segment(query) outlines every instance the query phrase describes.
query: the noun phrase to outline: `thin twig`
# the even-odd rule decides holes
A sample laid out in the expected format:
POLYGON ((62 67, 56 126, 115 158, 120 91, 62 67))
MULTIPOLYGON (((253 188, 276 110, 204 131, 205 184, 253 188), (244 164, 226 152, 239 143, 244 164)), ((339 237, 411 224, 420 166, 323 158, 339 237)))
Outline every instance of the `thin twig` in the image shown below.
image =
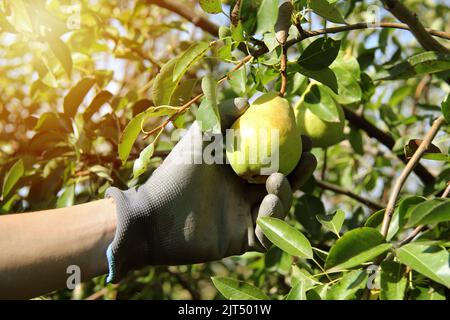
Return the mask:
MULTIPOLYGON (((377 25, 361 22, 362 23, 357 23, 343 26, 333 27, 322 29, 309 31, 308 29, 304 31, 306 37, 310 37, 327 34, 332 34, 354 30, 367 29, 390 28, 411 31, 411 29, 408 25, 403 23, 387 22, 381 22, 377 25)), ((443 31, 436 30, 427 28, 426 31, 433 36, 445 39, 450 41, 450 34, 443 31)))
POLYGON ((431 78, 427 75, 428 76, 423 77, 420 81, 416 87, 415 93, 414 94, 414 98, 413 105, 411 113, 414 115, 416 114, 417 107, 418 105, 423 92, 426 88, 431 78))
POLYGON ((181 1, 169 0, 147 0, 147 4, 153 4, 166 9, 179 15, 198 27, 216 37, 218 36, 219 27, 215 24, 193 10, 186 6, 186 4, 181 1))
POLYGON ((323 189, 332 191, 336 193, 345 195, 365 205, 374 210, 380 210, 385 207, 384 206, 369 199, 363 197, 339 186, 325 181, 320 180, 316 180, 317 185, 323 189))
MULTIPOLYGON (((363 115, 359 115, 349 108, 343 107, 346 119, 353 125, 358 128, 366 132, 368 136, 374 138, 387 147, 392 150, 395 144, 395 140, 389 133, 385 132, 378 128, 366 119, 363 115)), ((434 183, 435 179, 433 175, 424 167, 420 164, 414 167, 414 171, 421 181, 426 185, 434 183)), ((407 160, 403 154, 398 154, 398 158, 407 164, 407 160)))
MULTIPOLYGON (((204 95, 203 93, 199 93, 199 94, 183 105, 171 116, 165 121, 160 125, 146 133, 144 137, 144 139, 146 139, 154 133, 165 127, 165 126, 177 117, 188 109, 191 105, 195 103, 203 97, 204 95)), ((222 77, 217 83, 220 84, 229 79, 229 75, 233 72, 239 69, 254 58, 253 57, 252 55, 248 55, 244 58, 230 70, 228 74, 222 77)))
POLYGON ((446 53, 450 53, 450 50, 442 45, 435 39, 431 36, 431 32, 424 27, 419 20, 417 14, 413 14, 403 3, 397 0, 382 0, 383 3, 387 10, 388 10, 399 20, 407 24, 409 28, 418 41, 426 50, 435 51, 446 53))
MULTIPOLYGON (((426 230, 427 229, 426 225, 419 225, 414 229, 412 233, 400 242, 399 241, 398 247, 400 247, 410 242, 421 232, 426 230)), ((441 197, 442 199, 447 198, 447 197, 450 192, 450 182, 448 182, 445 190, 441 197)))
POLYGON ((427 227, 424 225, 419 225, 414 229, 412 233, 400 242, 398 243, 398 247, 400 247, 412 241, 420 232, 425 231, 423 230, 427 227))
POLYGON ((386 238, 388 231, 397 199, 404 184, 410 174, 415 166, 416 166, 438 132, 441 126, 444 124, 445 120, 443 116, 439 116, 434 122, 432 126, 422 142, 406 165, 399 177, 395 183, 390 196, 385 212, 381 229, 381 234, 386 238))
POLYGON ((450 180, 447 184, 447 186, 444 192, 441 197, 443 198, 447 198, 450 192, 450 180))

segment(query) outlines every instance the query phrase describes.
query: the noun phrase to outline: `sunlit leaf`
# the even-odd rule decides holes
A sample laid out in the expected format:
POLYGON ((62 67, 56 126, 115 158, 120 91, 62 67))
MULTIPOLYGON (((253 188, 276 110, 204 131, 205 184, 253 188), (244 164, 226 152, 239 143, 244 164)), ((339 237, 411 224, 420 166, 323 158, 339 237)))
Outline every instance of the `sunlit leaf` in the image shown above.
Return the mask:
POLYGON ((71 184, 66 186, 63 192, 57 201, 57 206, 58 208, 69 207, 73 205, 74 204, 75 196, 75 184, 71 184))
POLYGON ((365 227, 361 227, 347 232, 339 239, 336 242, 332 247, 325 263, 325 268, 332 272, 351 268, 373 259, 391 248, 391 244, 385 242, 383 237, 376 229, 365 227))
POLYGON ((327 91, 323 89, 323 86, 319 85, 313 85, 304 97, 302 108, 307 108, 318 117, 323 120, 329 122, 339 122, 339 113, 335 102, 333 98, 327 91))
POLYGON ((328 20, 332 22, 339 23, 345 23, 345 21, 341 14, 336 7, 326 0, 309 0, 308 3, 311 8, 315 13, 328 20))
POLYGON ((256 33, 262 34, 266 32, 270 32, 274 31, 274 27, 276 23, 278 15, 278 8, 279 0, 262 0, 257 13, 257 29, 256 33))
POLYGON ((317 216, 318 221, 321 223, 324 228, 332 232, 338 236, 341 229, 344 221, 345 219, 345 212, 341 210, 337 210, 333 215, 317 216))
POLYGON ((445 100, 444 99, 441 105, 442 113, 446 121, 446 122, 450 124, 450 94, 448 94, 445 100))
POLYGON ((307 300, 306 297, 305 285, 304 281, 298 281, 291 289, 286 298, 286 300, 307 300))
POLYGON ((172 81, 177 82, 180 77, 194 64, 202 58, 206 53, 210 47, 207 42, 199 42, 194 44, 183 53, 176 61, 175 66, 173 72, 173 76, 172 81))
POLYGON ((222 7, 221 0, 199 0, 199 3, 202 9, 206 12, 210 14, 217 14, 222 12, 222 7))
POLYGON ((437 198, 435 199, 427 200, 427 201, 420 203, 411 210, 410 216, 408 222, 407 222, 405 227, 411 227, 416 226, 421 224, 422 219, 423 219, 436 207, 437 207, 444 202, 444 199, 437 198))
POLYGON ((170 116, 176 112, 176 108, 165 106, 158 107, 153 107, 148 110, 141 113, 137 115, 128 123, 123 132, 120 138, 118 149, 119 157, 122 161, 122 164, 126 162, 131 151, 134 143, 142 129, 145 120, 151 117, 170 116))
POLYGON ((150 143, 149 145, 140 152, 139 158, 135 160, 133 167, 133 179, 135 179, 141 175, 146 171, 154 152, 154 143, 150 143))
POLYGON ((405 293, 407 283, 406 274, 406 267, 397 262, 391 261, 383 261, 381 265, 380 286, 381 284, 380 298, 383 300, 403 300, 405 293))
POLYGON ((7 197, 21 177, 23 176, 25 171, 23 161, 24 160, 20 159, 16 162, 15 162, 13 166, 9 169, 4 178, 2 189, 2 195, 1 199, 2 201, 7 198, 7 197))
POLYGON ((226 299, 231 300, 268 300, 269 298, 258 288, 254 286, 247 283, 230 278, 224 277, 212 277, 213 284, 226 299))
POLYGON ((449 288, 450 288, 450 253, 444 248, 426 243, 415 242, 403 246, 396 250, 396 254, 399 260, 414 270, 435 281, 449 288))
POLYGON ((332 300, 352 300, 356 299, 356 293, 367 286, 367 279, 368 275, 366 270, 354 270, 347 273, 335 284, 328 289, 327 295, 327 299, 332 300))
POLYGON ((405 79, 424 74, 430 74, 450 69, 450 54, 441 53, 433 51, 429 51, 427 52, 419 53, 394 66, 385 72, 379 74, 377 80, 392 80, 405 79))
POLYGON ((67 45, 60 39, 56 37, 48 36, 45 38, 49 46, 53 53, 60 62, 64 70, 70 78, 72 73, 72 65, 73 65, 71 52, 67 45))
POLYGON ((280 219, 269 217, 262 217, 257 220, 258 225, 269 240, 278 247, 291 255, 311 259, 313 256, 311 245, 309 241, 301 232, 280 219))

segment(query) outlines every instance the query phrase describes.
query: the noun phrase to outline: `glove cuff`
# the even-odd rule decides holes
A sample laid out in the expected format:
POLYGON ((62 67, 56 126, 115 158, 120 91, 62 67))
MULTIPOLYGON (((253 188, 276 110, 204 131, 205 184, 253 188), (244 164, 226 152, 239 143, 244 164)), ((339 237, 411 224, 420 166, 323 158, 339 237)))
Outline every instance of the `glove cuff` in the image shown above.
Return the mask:
POLYGON ((135 188, 124 191, 114 187, 111 187, 106 190, 105 197, 114 199, 116 205, 117 223, 116 231, 113 241, 108 247, 106 254, 108 262, 109 273, 106 279, 106 283, 116 283, 122 279, 128 271, 142 267, 151 264, 152 258, 151 246, 148 241, 154 233, 152 229, 152 216, 150 206, 142 203, 135 188))

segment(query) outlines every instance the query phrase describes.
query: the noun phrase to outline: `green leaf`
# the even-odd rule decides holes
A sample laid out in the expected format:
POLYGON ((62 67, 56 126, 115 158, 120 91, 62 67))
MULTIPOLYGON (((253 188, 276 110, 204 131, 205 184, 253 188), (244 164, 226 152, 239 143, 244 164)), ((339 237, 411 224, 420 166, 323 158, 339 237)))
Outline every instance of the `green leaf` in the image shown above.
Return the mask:
MULTIPOLYGON (((321 283, 315 279, 313 275, 311 275, 308 271, 304 269, 300 269, 296 264, 292 265, 292 270, 291 274, 292 278, 292 285, 294 285, 298 282, 303 282, 304 284, 305 291, 306 291, 321 283)), ((290 264, 292 264, 292 259, 290 259, 290 264)), ((288 257, 290 257, 289 254, 288 257)))
POLYGON ((99 177, 103 178, 111 182, 113 182, 113 181, 110 175, 110 169, 107 168, 101 165, 95 165, 91 167, 90 166, 89 171, 95 174, 99 177))
POLYGON ((101 106, 102 106, 107 102, 113 97, 112 93, 106 90, 102 91, 100 91, 94 98, 84 112, 83 115, 84 120, 86 121, 91 118, 92 115, 99 110, 101 106))
POLYGON ((274 27, 276 23, 278 15, 278 8, 279 0, 262 0, 257 13, 257 28, 256 33, 262 34, 266 32, 274 32, 274 27))
POLYGON ((242 24, 241 21, 239 21, 237 26, 231 26, 232 35, 232 39, 238 43, 246 41, 245 40, 244 33, 244 29, 242 24))
POLYGON ((190 101, 193 96, 194 90, 198 81, 197 79, 185 79, 181 82, 180 82, 178 86, 174 92, 171 98, 171 104, 169 105, 176 106, 181 106, 187 102, 190 101))
POLYGON ((302 67, 298 66, 299 70, 300 73, 321 83, 327 86, 328 87, 337 95, 339 90, 337 79, 337 78, 334 72, 329 68, 325 68, 321 70, 309 70, 302 67))
POLYGON ((13 20, 12 23, 14 26, 18 31, 27 32, 33 32, 34 30, 31 18, 27 9, 27 6, 25 1, 21 0, 13 0, 15 1, 10 1, 8 2, 13 12, 12 16, 13 20))
MULTIPOLYGON (((392 217, 388 232, 386 239, 389 241, 394 238, 394 237, 399 231, 403 229, 408 221, 410 215, 415 206, 416 205, 426 200, 424 197, 416 196, 411 196, 405 198, 400 201, 398 207, 396 208, 392 217)), ((383 211, 383 217, 384 215, 384 209, 383 211)), ((381 228, 381 222, 380 225, 381 228)))
POLYGON ((139 158, 135 160, 133 167, 133 179, 135 179, 145 172, 146 171, 154 152, 154 143, 150 143, 149 145, 140 152, 139 158))
POLYGON ((352 125, 350 125, 349 141, 352 147, 356 154, 362 155, 364 154, 363 139, 361 131, 359 129, 352 125))
POLYGON ((247 283, 230 278, 224 277, 211 277, 212 281, 214 285, 217 289, 226 299, 233 300, 269 300, 269 298, 258 288, 254 286, 247 283))
POLYGON ((371 260, 380 255, 391 248, 392 244, 385 243, 383 236, 375 229, 366 227, 362 227, 360 228, 354 229, 346 233, 333 245, 325 262, 325 268, 331 272, 334 272, 354 267, 371 260))
POLYGON ((376 80, 392 80, 405 79, 424 74, 430 74, 450 69, 450 54, 439 53, 434 51, 422 52, 424 53, 417 54, 394 66, 388 70, 380 73, 376 80))
POLYGON ((167 106, 160 106, 158 107, 152 107, 148 110, 140 113, 133 118, 128 124, 125 128, 120 138, 118 149, 119 157, 122 161, 123 165, 126 162, 130 153, 134 143, 142 129, 143 124, 148 118, 153 117, 168 116, 172 115, 176 112, 176 108, 171 107, 167 106))
POLYGON ((205 95, 203 100, 199 107, 196 118, 201 126, 202 131, 211 131, 214 133, 221 133, 220 116, 218 108, 217 99, 217 81, 210 76, 205 76, 202 80, 202 89, 205 95))
POLYGON ((174 70, 177 63, 178 58, 177 57, 170 60, 165 64, 163 65, 155 79, 152 89, 152 93, 153 101, 156 106, 165 105, 169 104, 172 96, 181 78, 177 78, 174 82, 173 77, 174 70))
POLYGON ((446 249, 436 245, 430 245, 426 243, 415 242, 403 246, 396 250, 398 260, 425 276, 449 288, 450 288, 450 254, 446 249))
POLYGON ((314 84, 306 94, 303 98, 304 103, 303 103, 302 107, 307 108, 318 117, 323 120, 329 122, 339 122, 339 115, 337 107, 335 102, 332 96, 324 89, 322 85, 318 85, 314 84))
POLYGON ((73 206, 75 198, 75 184, 70 184, 72 185, 66 185, 64 190, 60 197, 57 200, 57 208, 60 208, 73 206))
POLYGON ((351 55, 345 54, 341 51, 337 58, 330 66, 330 68, 334 73, 337 79, 338 89, 338 95, 332 93, 336 101, 341 104, 350 104, 355 103, 360 101, 362 97, 362 92, 361 88, 359 84, 360 78, 360 68, 357 59, 351 55))
POLYGON ((60 62, 64 70, 67 74, 69 78, 71 77, 72 67, 73 65, 71 52, 67 45, 60 39, 58 37, 54 37, 49 35, 45 38, 51 50, 56 57, 60 62))
POLYGON ((339 233, 342 227, 343 223, 345 219, 345 212, 341 210, 337 210, 333 215, 317 216, 318 221, 321 223, 324 228, 332 232, 338 236, 339 238, 339 233))
POLYGON ((308 3, 310 7, 315 13, 331 22, 340 23, 345 24, 345 21, 338 9, 329 2, 326 0, 309 0, 308 3))
POLYGON ((306 297, 305 282, 303 281, 298 281, 291 289, 286 298, 286 300, 307 300, 306 297))
MULTIPOLYGON (((397 233, 404 228, 407 223, 410 216, 416 205, 426 200, 426 198, 418 196, 410 196, 405 198, 400 201, 398 206, 395 209, 391 221, 386 239, 389 241, 394 238, 397 233)), ((381 226, 384 216, 385 209, 381 209, 370 216, 366 221, 365 226, 368 227, 376 228, 380 231, 381 226)))
POLYGON ((446 199, 445 201, 431 208, 423 215, 421 219, 418 223, 419 225, 430 224, 435 224, 446 221, 450 221, 450 199, 446 199))
POLYGON ((206 13, 213 14, 217 14, 222 12, 222 7, 221 0, 199 0, 199 3, 201 7, 206 13))
POLYGON ((381 287, 380 296, 381 300, 403 300, 405 293, 407 282, 405 274, 407 269, 401 264, 397 262, 391 261, 383 261, 381 264, 380 285, 381 287))
POLYGON ((71 117, 75 116, 80 105, 89 91, 96 82, 95 78, 87 77, 80 80, 68 93, 64 98, 64 112, 67 116, 71 117))
POLYGON ((347 273, 335 284, 330 288, 328 290, 326 297, 329 300, 349 300, 356 299, 356 293, 365 287, 367 283, 367 272, 364 270, 354 270, 347 273))
POLYGON ((2 189, 2 195, 1 199, 2 201, 7 198, 7 197, 21 177, 22 177, 25 171, 24 166, 23 160, 21 159, 20 159, 16 162, 15 162, 13 166, 9 169, 4 178, 2 189))
POLYGON ((194 44, 185 51, 176 61, 174 69, 172 78, 173 82, 177 82, 185 73, 189 68, 203 57, 210 48, 209 43, 202 41, 194 44))
POLYGON ((269 32, 264 34, 263 39, 264 43, 268 49, 268 53, 272 51, 280 45, 276 38, 275 33, 273 32, 269 32))
POLYGON ((338 55, 340 48, 341 41, 337 40, 327 37, 322 37, 312 42, 303 52, 300 57, 298 61, 299 65, 307 69, 312 70, 320 70, 325 68, 331 65, 338 55))
POLYGON ((242 96, 246 95, 246 84, 247 80, 246 69, 247 68, 243 67, 229 74, 229 83, 237 95, 242 96))
POLYGON ((441 105, 442 113, 446 121, 446 122, 450 124, 450 95, 449 93, 444 101, 443 101, 441 105))
POLYGON ((436 207, 443 203, 444 199, 436 198, 438 199, 433 199, 420 203, 411 211, 409 219, 405 226, 407 228, 415 226, 422 224, 421 222, 423 218, 424 218, 436 207))
POLYGON ((291 255, 311 259, 313 256, 312 248, 309 241, 301 232, 280 219, 269 217, 262 217, 257 220, 257 224, 261 229, 266 237, 275 245, 284 251, 291 255))

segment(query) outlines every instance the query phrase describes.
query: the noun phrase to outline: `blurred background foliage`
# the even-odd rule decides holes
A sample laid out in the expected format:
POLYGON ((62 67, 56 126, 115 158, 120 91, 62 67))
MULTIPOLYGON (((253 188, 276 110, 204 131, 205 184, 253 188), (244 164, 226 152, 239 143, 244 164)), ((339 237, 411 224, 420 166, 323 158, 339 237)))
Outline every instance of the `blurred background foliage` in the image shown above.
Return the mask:
MULTIPOLYGON (((164 1, 102 0, 65 1, 61 0, 1 0, 0 6, 0 179, 3 183, 0 213, 15 213, 67 206, 102 198, 106 188, 113 185, 123 188, 141 184, 161 162, 173 146, 169 136, 174 128, 188 126, 195 118, 197 105, 193 106, 173 124, 167 125, 156 143, 155 151, 142 175, 133 179, 133 163, 151 140, 138 136, 127 159, 119 158, 118 147, 125 127, 136 115, 152 106, 154 79, 165 63, 199 41, 217 40, 218 26, 231 24, 228 18, 236 1, 223 1, 223 13, 214 15, 205 14, 196 1, 176 1, 177 5, 185 7, 185 17, 164 7, 164 1), (201 25, 204 19, 210 19, 212 26, 201 25), (191 14, 202 19, 185 19, 191 14)), ((444 80, 450 75, 449 71, 392 81, 374 81, 377 75, 389 67, 413 55, 424 51, 408 31, 380 28, 343 32, 331 37, 341 40, 341 53, 353 57, 357 68, 351 71, 357 76, 352 88, 342 99, 347 99, 346 108, 365 117, 369 123, 388 134, 395 143, 392 148, 386 147, 352 122, 347 123, 345 140, 326 151, 313 149, 319 161, 316 178, 339 186, 383 205, 387 202, 393 181, 405 164, 397 157, 403 154, 405 144, 411 139, 422 138, 440 112, 440 106, 450 88, 444 80)), ((221 297, 211 281, 211 276, 226 276, 252 283, 272 298, 281 299, 288 293, 294 280, 301 276, 291 266, 313 273, 315 267, 274 247, 266 254, 252 253, 205 264, 171 267, 149 267, 132 273, 117 285, 104 285, 104 276, 82 284, 74 290, 61 290, 42 297, 48 299, 211 299, 221 297)), ((258 34, 258 10, 262 1, 244 1, 241 13, 242 30, 230 39, 224 39, 186 72, 171 105, 177 108, 200 92, 201 77, 210 73, 218 80, 251 50, 271 41, 258 34)), ((315 247, 328 251, 335 240, 333 233, 324 229, 315 216, 341 209, 345 213, 344 232, 361 226, 374 210, 347 196, 322 188, 312 179, 302 191, 297 192, 288 220, 306 235, 315 247)), ((279 53, 276 49, 247 65, 245 73, 221 85, 219 100, 276 89, 279 85, 279 53)), ((412 173, 403 194, 434 196, 441 193, 450 178, 449 161, 423 160, 422 164, 437 179, 426 184, 412 173)), ((450 32, 448 1, 423 1, 407 0, 406 4, 411 11, 419 13, 421 21, 429 28, 450 32)), ((331 1, 349 23, 365 22, 369 11, 378 7, 382 21, 396 21, 377 1, 331 1)), ((333 25, 308 9, 307 1, 293 1, 305 29, 314 30, 333 25)), ((424 283, 411 289, 408 296, 445 297, 444 286, 426 279, 416 273, 412 275, 424 283)), ((298 100, 309 79, 292 66, 289 75, 287 97, 293 104, 298 100)), ((314 37, 291 46, 288 59, 295 62, 314 37)), ((433 141, 445 155, 449 152, 448 127, 433 141)), ((145 122, 145 129, 149 130, 162 122, 160 117, 145 122)), ((347 299, 357 297, 354 291, 347 299)))

